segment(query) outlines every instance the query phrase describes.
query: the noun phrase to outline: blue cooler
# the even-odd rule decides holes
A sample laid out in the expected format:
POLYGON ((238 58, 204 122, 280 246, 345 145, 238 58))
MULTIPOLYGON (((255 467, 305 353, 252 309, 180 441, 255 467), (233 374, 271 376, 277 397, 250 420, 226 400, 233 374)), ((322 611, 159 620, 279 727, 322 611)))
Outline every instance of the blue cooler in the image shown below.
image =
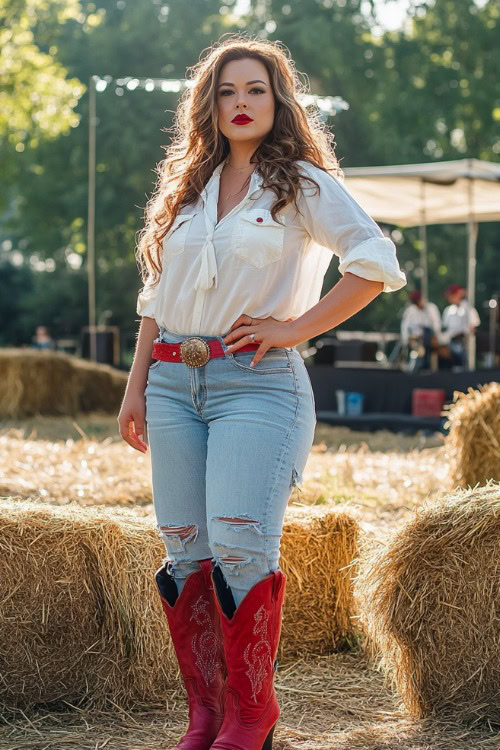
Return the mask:
POLYGON ((363 408, 364 394, 359 392, 346 392, 346 415, 359 415, 363 413, 363 408))

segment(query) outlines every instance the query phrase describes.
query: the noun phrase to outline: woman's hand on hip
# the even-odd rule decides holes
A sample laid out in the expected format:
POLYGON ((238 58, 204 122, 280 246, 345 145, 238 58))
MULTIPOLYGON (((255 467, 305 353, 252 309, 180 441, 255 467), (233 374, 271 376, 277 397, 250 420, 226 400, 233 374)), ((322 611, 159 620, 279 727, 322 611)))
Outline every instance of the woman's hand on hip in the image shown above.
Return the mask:
POLYGON ((284 321, 279 321, 271 317, 263 319, 253 318, 243 313, 232 325, 230 331, 223 339, 231 354, 247 344, 254 343, 261 345, 256 351, 251 365, 256 364, 271 347, 291 347, 299 343, 290 325, 294 318, 290 318, 284 321), (255 333, 255 339, 250 338, 251 333, 255 333))

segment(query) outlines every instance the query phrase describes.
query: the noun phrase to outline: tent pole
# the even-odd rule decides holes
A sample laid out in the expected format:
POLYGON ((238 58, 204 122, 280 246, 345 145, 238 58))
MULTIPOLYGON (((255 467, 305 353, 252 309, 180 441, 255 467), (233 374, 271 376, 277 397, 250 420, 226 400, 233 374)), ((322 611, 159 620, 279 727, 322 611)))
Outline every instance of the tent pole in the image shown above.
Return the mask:
MULTIPOLYGON (((476 270, 476 246, 478 230, 478 222, 469 221, 467 225, 468 227, 468 264, 467 287, 467 295, 470 305, 475 306, 475 292, 476 270)), ((467 338, 468 366, 471 371, 476 368, 476 337, 475 332, 467 333, 467 338)))
POLYGON ((489 320, 489 358, 488 367, 493 368, 495 367, 496 351, 496 334, 498 311, 498 304, 500 295, 494 294, 489 301, 489 313, 490 311, 489 320))
POLYGON ((420 209, 421 217, 421 223, 419 227, 419 235, 421 250, 420 264, 421 272, 421 292, 424 299, 428 302, 428 269, 427 246, 427 230, 425 184, 424 178, 420 180, 421 205, 420 209))
POLYGON ((427 251, 427 229, 426 225, 419 225, 419 237, 421 245, 421 269, 422 273, 421 282, 421 290, 423 298, 428 302, 428 274, 427 251))
POLYGON ((95 77, 91 75, 89 81, 89 134, 88 157, 88 214, 87 237, 87 264, 88 286, 88 308, 90 360, 96 362, 97 358, 96 313, 95 249, 95 188, 96 166, 96 92, 95 77))
MULTIPOLYGON (((470 305, 475 306, 476 265, 476 247, 478 228, 478 224, 473 220, 474 216, 474 180, 472 176, 473 159, 468 159, 469 177, 467 181, 468 210, 469 216, 467 224, 468 228, 467 294, 470 305)), ((476 366, 476 337, 475 332, 468 332, 466 337, 468 366, 470 370, 474 370, 476 366)))

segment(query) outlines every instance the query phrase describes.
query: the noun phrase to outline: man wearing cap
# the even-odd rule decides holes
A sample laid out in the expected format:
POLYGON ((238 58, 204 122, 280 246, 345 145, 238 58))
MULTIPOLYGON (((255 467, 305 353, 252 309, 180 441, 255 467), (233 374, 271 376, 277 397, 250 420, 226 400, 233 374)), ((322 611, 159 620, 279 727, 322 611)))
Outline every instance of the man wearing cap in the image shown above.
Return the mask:
POLYGON ((409 296, 411 304, 404 311, 401 323, 401 340, 403 347, 407 347, 411 338, 418 338, 420 344, 418 357, 410 362, 412 370, 430 367, 430 356, 433 349, 433 338, 439 341, 441 333, 441 319, 440 312, 436 304, 424 300, 420 291, 414 290, 409 296))
POLYGON ((455 282, 449 286, 444 294, 449 304, 444 310, 442 318, 443 339, 449 346, 454 365, 462 367, 466 366, 466 337, 468 333, 472 333, 481 322, 477 311, 465 297, 466 289, 455 282))

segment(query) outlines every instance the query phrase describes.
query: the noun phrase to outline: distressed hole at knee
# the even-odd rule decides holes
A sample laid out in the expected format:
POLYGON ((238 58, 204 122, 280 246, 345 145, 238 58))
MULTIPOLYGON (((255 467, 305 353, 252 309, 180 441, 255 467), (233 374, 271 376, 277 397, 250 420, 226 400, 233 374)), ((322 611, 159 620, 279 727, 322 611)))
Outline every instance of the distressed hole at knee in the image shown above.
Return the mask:
POLYGON ((213 520, 220 523, 227 524, 235 533, 243 533, 248 530, 258 535, 262 535, 262 530, 260 527, 260 521, 250 518, 245 515, 230 517, 223 516, 214 518, 213 520))
POLYGON ((193 537, 197 532, 197 525, 180 526, 164 525, 160 525, 159 528, 162 534, 169 536, 175 536, 184 541, 185 541, 193 537))
POLYGON ((218 557, 217 561, 222 568, 228 571, 230 570, 232 575, 239 575, 239 570, 251 562, 251 558, 237 555, 225 555, 218 557))
POLYGON ((198 528, 195 524, 185 526, 181 525, 164 525, 158 524, 160 534, 163 538, 168 551, 172 554, 182 553, 186 552, 186 544, 196 541, 198 534, 198 528))

